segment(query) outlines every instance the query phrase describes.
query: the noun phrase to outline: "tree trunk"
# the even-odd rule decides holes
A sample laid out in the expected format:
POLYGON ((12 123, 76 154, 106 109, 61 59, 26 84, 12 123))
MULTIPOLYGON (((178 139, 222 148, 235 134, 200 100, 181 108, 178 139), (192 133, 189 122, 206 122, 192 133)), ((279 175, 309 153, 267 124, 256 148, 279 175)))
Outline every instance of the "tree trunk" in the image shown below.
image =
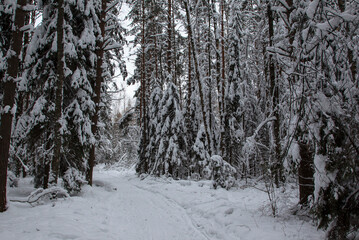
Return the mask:
POLYGON ((139 99, 140 97, 140 119, 141 135, 142 133, 140 144, 139 162, 137 166, 136 170, 139 174, 148 172, 148 159, 145 158, 145 151, 148 144, 147 139, 147 129, 146 96, 146 75, 145 70, 146 72, 145 59, 146 50, 145 41, 145 5, 146 5, 144 0, 142 0, 142 32, 141 47, 142 51, 141 62, 141 77, 139 99))
MULTIPOLYGON (((220 94, 221 90, 220 79, 221 81, 220 74, 220 69, 221 65, 220 58, 220 48, 219 39, 217 31, 218 29, 217 25, 218 17, 214 17, 214 25, 213 23, 215 38, 216 56, 216 80, 217 84, 218 100, 218 109, 220 117, 221 119, 222 117, 222 102, 220 94)), ((212 0, 212 8, 213 14, 215 11, 215 0, 212 0)), ((221 125, 222 123, 222 118, 220 121, 221 125)))
POLYGON ((312 195, 314 190, 314 181, 313 174, 314 176, 313 161, 313 154, 310 150, 308 144, 303 143, 299 143, 301 160, 299 166, 298 172, 299 178, 299 189, 300 199, 299 203, 303 205, 307 205, 308 203, 308 197, 312 195))
MULTIPOLYGON (((270 94, 273 114, 276 119, 273 122, 272 132, 273 136, 273 148, 274 152, 273 157, 274 158, 273 163, 272 173, 274 174, 274 178, 276 186, 278 187, 279 183, 282 179, 282 173, 281 152, 280 139, 279 104, 279 90, 278 85, 275 74, 275 66, 273 57, 270 53, 268 57, 269 72, 270 94)), ((268 21, 269 27, 269 46, 273 46, 274 29, 273 25, 274 21, 273 15, 270 2, 267 6, 268 21)))
MULTIPOLYGON (((212 72, 212 61, 211 63, 212 57, 211 53, 212 47, 211 28, 212 10, 210 6, 208 9, 208 20, 207 41, 207 49, 206 47, 207 53, 208 69, 207 73, 208 85, 208 114, 209 128, 211 140, 212 145, 208 147, 210 147, 212 152, 216 152, 217 145, 214 130, 215 130, 214 125, 213 127, 215 121, 214 118, 212 103, 212 87, 213 83, 212 72)), ((211 6, 210 0, 208 0, 208 5, 211 6)))
MULTIPOLYGON (((106 18, 106 0, 102 0, 100 22, 100 34, 99 38, 97 42, 96 51, 97 60, 96 65, 96 80, 94 90, 94 96, 93 100, 95 105, 95 112, 92 118, 92 123, 91 130, 96 138, 98 120, 99 118, 100 103, 101 97, 101 87, 103 80, 103 69, 104 47, 105 30, 106 18)), ((95 159, 95 149, 96 147, 94 142, 91 146, 90 152, 87 172, 86 177, 88 184, 92 186, 93 174, 93 170, 95 159)))
MULTIPOLYGON (((349 65, 352 77, 352 81, 355 83, 356 82, 357 72, 356 62, 354 59, 354 54, 352 49, 348 46, 347 55, 349 63, 349 65)), ((341 12, 344 12, 346 8, 346 0, 338 0, 338 5, 341 12)), ((349 23, 346 22, 345 25, 346 34, 349 35, 350 33, 350 28, 349 23)))
MULTIPOLYGON (((225 63, 225 51, 224 32, 224 0, 221 0, 221 62, 222 60, 221 67, 221 78, 222 82, 221 87, 222 107, 222 114, 224 114, 225 104, 225 63)), ((224 121, 224 117, 222 117, 222 121, 224 121)))
POLYGON ((190 110, 191 103, 192 89, 192 82, 191 78, 192 72, 192 66, 191 61, 192 63, 191 56, 191 42, 192 41, 188 40, 188 86, 187 93, 188 91, 187 106, 187 111, 189 114, 190 110))
POLYGON ((26 13, 23 9, 27 2, 26 0, 17 0, 17 7, 15 13, 14 29, 8 53, 8 65, 7 72, 3 81, 4 92, 1 117, 0 130, 0 212, 4 212, 7 208, 6 192, 7 176, 7 171, 9 152, 13 117, 15 108, 14 107, 16 88, 16 84, 15 79, 17 78, 19 69, 19 59, 22 47, 23 31, 19 30, 24 26, 25 17, 26 13))
MULTIPOLYGON (((172 0, 168 0, 168 30, 167 49, 167 68, 168 74, 172 75, 172 0)), ((172 78, 175 76, 171 76, 172 78)))
POLYGON ((186 13, 187 26, 188 34, 189 39, 190 39, 193 57, 195 70, 195 75, 198 82, 199 93, 203 120, 208 147, 209 152, 211 155, 211 148, 210 150, 211 142, 207 124, 207 120, 204 103, 204 99, 202 85, 201 81, 202 81, 201 75, 199 69, 197 56, 196 51, 196 46, 194 43, 194 38, 192 32, 192 27, 190 19, 190 12, 187 0, 183 1, 186 13))
POLYGON ((51 183, 56 185, 57 183, 59 172, 61 154, 62 138, 60 131, 61 127, 62 109, 63 90, 64 74, 64 31, 63 27, 64 21, 64 0, 58 0, 58 4, 57 9, 58 9, 57 30, 57 80, 55 94, 55 117, 54 140, 54 150, 51 169, 52 170, 51 183))

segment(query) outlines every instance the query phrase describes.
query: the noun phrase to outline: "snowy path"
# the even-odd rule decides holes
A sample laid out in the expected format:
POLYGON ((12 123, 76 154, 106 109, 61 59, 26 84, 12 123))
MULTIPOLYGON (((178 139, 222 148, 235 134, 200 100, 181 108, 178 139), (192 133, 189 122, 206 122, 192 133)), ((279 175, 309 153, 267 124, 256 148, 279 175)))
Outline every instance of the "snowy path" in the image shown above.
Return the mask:
MULTIPOLYGON (((10 208, 7 212, 0 214, 0 240, 22 240, 34 239, 38 240, 67 239, 90 240, 186 240, 221 240, 294 239, 318 240, 323 238, 322 232, 317 232, 313 226, 300 220, 291 218, 278 220, 258 212, 258 205, 266 201, 265 196, 239 190, 234 191, 216 190, 209 189, 207 183, 200 183, 185 181, 180 182, 149 178, 142 181, 132 175, 122 175, 115 171, 96 171, 94 188, 86 187, 81 196, 65 200, 60 200, 54 204, 48 203, 34 207, 21 203, 11 203, 10 208)), ((9 196, 19 196, 19 189, 9 191, 9 196)))

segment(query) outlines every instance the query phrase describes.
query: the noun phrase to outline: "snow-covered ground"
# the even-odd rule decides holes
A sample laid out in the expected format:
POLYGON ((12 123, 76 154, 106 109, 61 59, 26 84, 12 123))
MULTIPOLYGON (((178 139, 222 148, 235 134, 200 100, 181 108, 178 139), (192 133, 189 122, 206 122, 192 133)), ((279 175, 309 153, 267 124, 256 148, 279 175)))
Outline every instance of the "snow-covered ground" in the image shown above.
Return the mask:
MULTIPOLYGON (((90 240, 177 240, 292 240, 315 240, 324 239, 324 232, 316 230, 310 221, 301 219, 288 213, 288 209, 295 200, 293 196, 294 190, 289 191, 288 196, 284 202, 279 202, 279 216, 275 218, 271 217, 266 193, 251 187, 241 187, 227 191, 223 189, 212 190, 209 182, 177 181, 161 178, 148 177, 142 180, 136 177, 133 172, 128 172, 113 170, 107 170, 97 167, 94 174, 94 187, 85 186, 80 195, 66 199, 59 199, 55 202, 45 202, 40 205, 32 206, 26 203, 11 202, 8 211, 0 214, 0 240, 36 240, 67 239, 90 240)), ((9 200, 27 196, 33 190, 28 179, 20 181, 19 188, 10 188, 9 193, 9 200)))

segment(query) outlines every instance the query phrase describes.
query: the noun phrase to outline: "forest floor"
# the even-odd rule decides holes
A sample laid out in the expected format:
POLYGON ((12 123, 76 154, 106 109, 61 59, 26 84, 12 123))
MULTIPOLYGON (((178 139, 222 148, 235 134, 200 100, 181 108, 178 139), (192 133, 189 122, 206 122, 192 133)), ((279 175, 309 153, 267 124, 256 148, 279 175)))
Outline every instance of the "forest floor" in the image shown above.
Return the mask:
MULTIPOLYGON (((40 204, 32 205, 26 203, 10 202, 8 211, 0 214, 0 240, 23 240, 34 239, 38 240, 67 239, 90 240, 246 240, 315 240, 324 239, 324 233, 317 230, 310 218, 291 215, 290 210, 297 200, 297 190, 293 187, 288 186, 280 192, 281 196, 277 202, 278 214, 276 218, 272 217, 267 194, 257 189, 265 188, 259 184, 255 188, 243 183, 228 191, 224 189, 212 190, 210 181, 176 181, 168 179, 148 177, 142 180, 135 176, 134 172, 109 169, 99 166, 94 171, 94 187, 85 186, 79 195, 53 201, 44 201, 40 204)), ((9 199, 16 199, 27 196, 33 189, 29 179, 21 179, 18 188, 10 188, 8 193, 9 199)))

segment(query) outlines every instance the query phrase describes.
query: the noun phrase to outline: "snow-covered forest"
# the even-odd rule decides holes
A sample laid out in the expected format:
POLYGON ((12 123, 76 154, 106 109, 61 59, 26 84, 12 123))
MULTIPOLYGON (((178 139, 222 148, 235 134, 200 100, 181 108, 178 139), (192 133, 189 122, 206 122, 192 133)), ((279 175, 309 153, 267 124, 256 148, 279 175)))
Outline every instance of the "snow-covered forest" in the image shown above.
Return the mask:
POLYGON ((359 36, 359 1, 353 0, 0 0, 0 239, 295 239, 359 240, 359 36), (120 77, 129 85, 139 86, 134 95, 135 102, 118 111, 113 107, 119 104, 118 93, 122 91, 115 82, 120 77), (133 73, 128 74, 125 52, 130 47, 135 58, 133 73), (83 232, 74 229, 78 223, 83 232))

